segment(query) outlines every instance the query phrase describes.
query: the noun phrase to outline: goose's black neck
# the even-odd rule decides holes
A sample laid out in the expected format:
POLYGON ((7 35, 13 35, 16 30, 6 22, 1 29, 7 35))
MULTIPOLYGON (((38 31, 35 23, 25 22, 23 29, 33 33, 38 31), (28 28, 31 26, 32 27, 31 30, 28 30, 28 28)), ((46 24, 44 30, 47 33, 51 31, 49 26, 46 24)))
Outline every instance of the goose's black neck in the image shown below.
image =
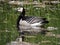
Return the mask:
POLYGON ((25 20, 25 9, 23 7, 23 10, 20 14, 17 20, 17 26, 18 30, 20 30, 19 26, 20 24, 19 23, 21 19, 24 20, 25 20))
POLYGON ((20 17, 23 21, 25 17, 25 9, 23 7, 23 10, 20 15, 20 17))

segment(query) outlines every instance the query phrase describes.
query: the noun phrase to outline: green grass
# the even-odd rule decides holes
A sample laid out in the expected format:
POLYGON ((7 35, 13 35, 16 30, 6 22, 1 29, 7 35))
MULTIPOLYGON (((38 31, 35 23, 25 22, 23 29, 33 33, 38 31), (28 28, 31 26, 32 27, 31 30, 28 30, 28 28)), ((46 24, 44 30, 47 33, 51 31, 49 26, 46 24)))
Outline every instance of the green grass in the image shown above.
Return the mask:
MULTIPOLYGON (((14 10, 15 6, 16 8, 17 6, 10 5, 6 3, 2 3, 1 5, 0 3, 0 45, 5 45, 6 43, 16 39, 18 36, 18 34, 16 26, 16 22, 19 15, 19 13, 14 10), (10 31, 11 32, 6 32, 6 30, 10 31)), ((47 6, 44 10, 44 8, 41 8, 37 9, 32 6, 34 5, 24 5, 25 8, 29 8, 29 10, 26 10, 26 15, 31 16, 44 17, 45 17, 49 20, 49 24, 46 26, 51 26, 58 27, 58 30, 54 31, 51 31, 56 34, 60 34, 60 11, 59 8, 60 10, 59 6, 60 8, 60 5, 58 5, 59 7, 57 7, 57 10, 52 10, 54 11, 50 10, 47 6)), ((60 38, 52 37, 47 37, 43 35, 39 34, 38 35, 37 33, 36 38, 25 38, 28 40, 24 40, 28 42, 36 43, 40 42, 44 40, 48 40, 52 42, 50 43, 41 43, 41 45, 59 45, 56 43, 60 42, 60 38)))
POLYGON ((0 5, 0 45, 5 45, 6 43, 12 41, 10 40, 14 40, 18 37, 18 33, 16 28, 16 24, 17 14, 16 15, 14 10, 12 10, 12 8, 9 4, 5 3, 1 4, 0 5), (6 30, 10 31, 11 32, 6 32, 6 30))

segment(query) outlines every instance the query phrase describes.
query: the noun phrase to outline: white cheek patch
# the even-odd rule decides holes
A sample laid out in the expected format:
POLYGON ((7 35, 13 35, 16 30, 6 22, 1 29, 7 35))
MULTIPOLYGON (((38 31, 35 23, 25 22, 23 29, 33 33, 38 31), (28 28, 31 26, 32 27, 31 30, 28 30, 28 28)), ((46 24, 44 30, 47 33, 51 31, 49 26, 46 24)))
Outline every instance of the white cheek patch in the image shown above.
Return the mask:
POLYGON ((21 12, 23 11, 23 8, 19 8, 18 11, 21 12))

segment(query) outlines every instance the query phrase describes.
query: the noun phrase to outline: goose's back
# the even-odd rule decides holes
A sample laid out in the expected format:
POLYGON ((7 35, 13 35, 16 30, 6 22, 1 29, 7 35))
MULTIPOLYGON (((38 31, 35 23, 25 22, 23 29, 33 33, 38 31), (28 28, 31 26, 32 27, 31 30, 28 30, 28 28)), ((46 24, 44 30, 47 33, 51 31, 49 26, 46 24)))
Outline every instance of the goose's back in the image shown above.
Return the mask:
POLYGON ((26 16, 25 19, 25 21, 31 24, 41 22, 39 21, 43 21, 42 18, 38 17, 30 16, 26 16))

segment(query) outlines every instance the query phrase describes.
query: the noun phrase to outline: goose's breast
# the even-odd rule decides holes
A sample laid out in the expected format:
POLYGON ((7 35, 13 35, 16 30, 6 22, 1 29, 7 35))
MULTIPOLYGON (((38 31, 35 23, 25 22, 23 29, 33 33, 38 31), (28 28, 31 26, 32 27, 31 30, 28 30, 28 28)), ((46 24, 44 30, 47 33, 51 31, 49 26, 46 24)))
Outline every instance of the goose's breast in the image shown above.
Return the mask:
POLYGON ((26 30, 31 29, 31 27, 29 23, 27 22, 25 21, 27 20, 20 20, 19 25, 20 23, 19 28, 22 30, 26 30))
POLYGON ((30 25, 26 20, 22 20, 22 18, 19 23, 20 25, 21 27, 21 25, 26 26, 30 26, 30 25))

